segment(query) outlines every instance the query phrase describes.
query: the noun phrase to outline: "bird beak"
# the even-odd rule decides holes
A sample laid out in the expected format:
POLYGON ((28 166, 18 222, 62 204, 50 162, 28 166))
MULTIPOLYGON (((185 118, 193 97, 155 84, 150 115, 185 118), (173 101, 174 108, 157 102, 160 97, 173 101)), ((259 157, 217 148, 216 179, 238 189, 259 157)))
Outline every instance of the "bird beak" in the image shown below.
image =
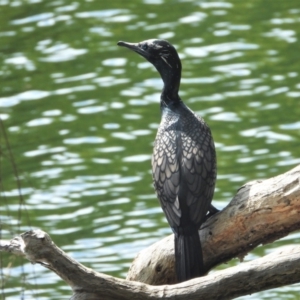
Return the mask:
POLYGON ((119 46, 121 46, 126 47, 130 49, 137 47, 137 44, 133 43, 123 42, 125 41, 120 41, 116 44, 119 46))
POLYGON ((116 44, 119 46, 122 46, 127 48, 137 53, 146 58, 147 58, 148 54, 147 56, 148 53, 140 48, 139 45, 139 43, 130 43, 122 41, 120 41, 116 44))

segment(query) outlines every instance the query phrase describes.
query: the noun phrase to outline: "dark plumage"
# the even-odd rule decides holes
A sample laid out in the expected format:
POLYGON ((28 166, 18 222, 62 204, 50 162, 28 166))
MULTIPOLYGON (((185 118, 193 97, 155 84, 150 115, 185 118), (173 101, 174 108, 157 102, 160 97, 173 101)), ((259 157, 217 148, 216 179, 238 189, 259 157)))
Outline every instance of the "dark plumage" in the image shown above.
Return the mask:
POLYGON ((175 235, 175 253, 177 280, 181 282, 205 274, 201 245, 198 233, 199 228, 205 220, 208 210, 212 215, 215 211, 211 203, 214 191, 216 176, 216 156, 214 144, 210 129, 206 123, 183 103, 178 94, 181 76, 181 62, 175 48, 168 42, 164 40, 148 40, 135 44, 119 41, 118 45, 126 47, 136 52, 145 58, 156 67, 162 78, 164 85, 161 96, 161 121, 155 141, 152 159, 152 170, 155 190, 167 219, 175 235))

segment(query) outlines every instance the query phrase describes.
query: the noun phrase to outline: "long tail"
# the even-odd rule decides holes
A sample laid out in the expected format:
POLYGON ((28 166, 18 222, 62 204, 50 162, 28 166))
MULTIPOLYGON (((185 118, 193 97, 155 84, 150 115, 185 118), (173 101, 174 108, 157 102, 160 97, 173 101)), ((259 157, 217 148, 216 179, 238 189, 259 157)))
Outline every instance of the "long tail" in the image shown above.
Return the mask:
POLYGON ((175 234, 175 252, 176 268, 177 278, 178 282, 182 282, 193 278, 201 276, 205 274, 204 269, 203 258, 201 244, 200 239, 198 234, 198 230, 195 230, 193 234, 189 235, 181 235, 175 234))

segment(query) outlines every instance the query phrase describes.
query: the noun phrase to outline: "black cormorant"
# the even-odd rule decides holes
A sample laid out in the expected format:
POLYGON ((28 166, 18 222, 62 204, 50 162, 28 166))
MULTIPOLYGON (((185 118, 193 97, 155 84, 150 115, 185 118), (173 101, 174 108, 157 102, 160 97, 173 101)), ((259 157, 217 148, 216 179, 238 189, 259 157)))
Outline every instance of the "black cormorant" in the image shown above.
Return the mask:
POLYGON ((161 121, 155 141, 152 159, 152 172, 155 189, 163 210, 175 236, 175 255, 177 280, 180 282, 206 274, 205 268, 204 270, 202 250, 198 230, 207 217, 208 210, 212 214, 217 211, 211 204, 213 196, 216 178, 216 156, 214 143, 210 129, 206 123, 183 103, 178 94, 181 76, 181 62, 176 50, 167 40, 152 39, 137 43, 118 42, 118 45, 126 47, 136 52, 152 63, 160 74, 164 84, 160 99, 161 115, 161 121))

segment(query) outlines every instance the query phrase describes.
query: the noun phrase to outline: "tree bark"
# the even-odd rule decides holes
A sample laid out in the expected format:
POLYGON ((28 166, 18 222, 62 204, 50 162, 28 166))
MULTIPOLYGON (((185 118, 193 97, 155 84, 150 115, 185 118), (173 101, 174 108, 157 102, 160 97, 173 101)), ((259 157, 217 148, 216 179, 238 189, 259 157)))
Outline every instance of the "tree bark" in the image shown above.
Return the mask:
MULTIPOLYGON (((300 246, 286 247, 264 257, 223 270, 214 272, 206 276, 178 284, 170 285, 164 283, 175 283, 173 244, 173 236, 168 237, 141 252, 132 264, 127 280, 115 278, 104 274, 98 273, 85 267, 68 256, 54 244, 49 235, 40 230, 35 230, 24 233, 10 241, 0 241, 0 251, 10 252, 25 257, 33 263, 38 263, 53 271, 63 279, 73 290, 72 300, 131 299, 176 299, 180 300, 191 299, 229 299, 267 289, 300 282, 300 246), (153 284, 164 284, 158 286, 153 284)), ((207 270, 235 256, 243 256, 259 244, 271 242, 295 230, 300 228, 300 166, 284 174, 264 181, 255 181, 247 184, 240 188, 237 194, 223 211, 211 217, 202 227, 200 234, 203 246, 205 265, 207 270)))
MULTIPOLYGON (((215 266, 225 262, 235 257, 239 257, 241 261, 245 255, 260 244, 264 244, 272 242, 300 228, 300 165, 284 174, 265 180, 253 181, 246 184, 240 188, 235 196, 227 206, 220 212, 214 215, 205 222, 199 232, 202 244, 205 267, 207 271, 215 266)), ((176 283, 175 271, 174 252, 173 247, 174 241, 173 234, 156 243, 140 252, 133 262, 127 276, 127 280, 131 280, 138 281, 153 285, 176 283)))

